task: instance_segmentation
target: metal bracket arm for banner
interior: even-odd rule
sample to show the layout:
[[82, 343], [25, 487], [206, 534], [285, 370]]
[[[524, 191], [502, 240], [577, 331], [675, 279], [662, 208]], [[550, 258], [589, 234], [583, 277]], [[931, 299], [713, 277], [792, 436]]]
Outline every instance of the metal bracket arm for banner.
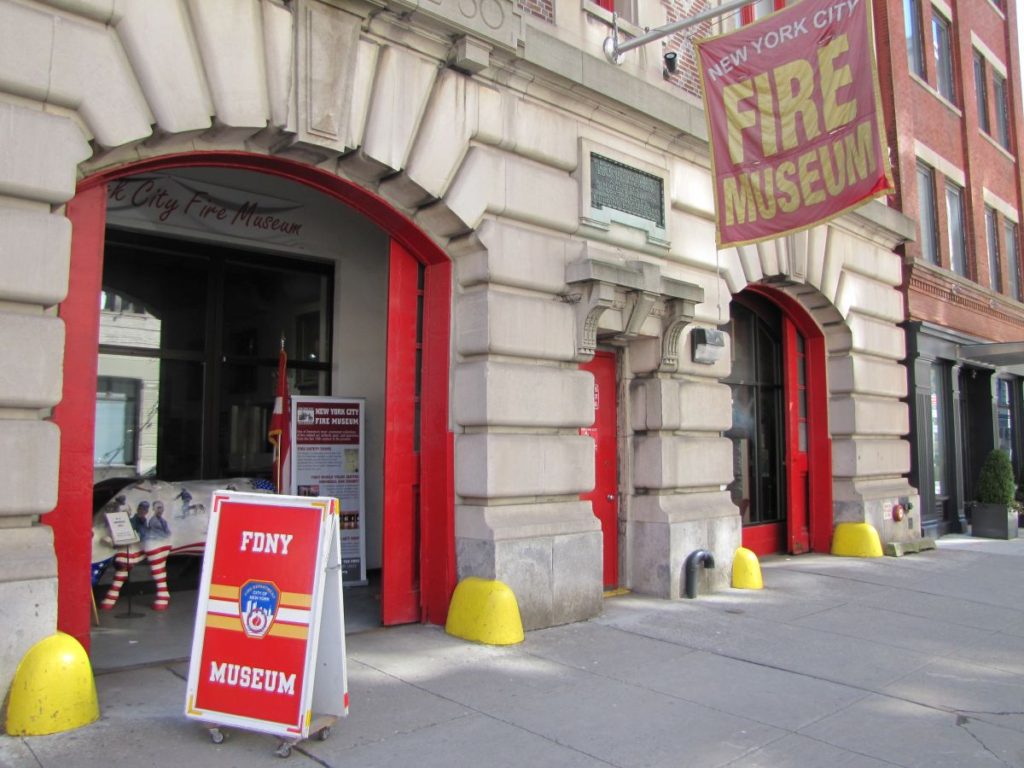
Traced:
[[638, 37], [620, 44], [619, 39], [618, 16], [613, 13], [613, 27], [612, 36], [605, 39], [603, 46], [604, 53], [610, 62], [614, 64], [621, 64], [623, 60], [623, 54], [635, 48], [640, 47], [683, 29], [752, 4], [757, 0], [734, 0], [716, 7], [707, 9], [695, 15], [649, 31]]

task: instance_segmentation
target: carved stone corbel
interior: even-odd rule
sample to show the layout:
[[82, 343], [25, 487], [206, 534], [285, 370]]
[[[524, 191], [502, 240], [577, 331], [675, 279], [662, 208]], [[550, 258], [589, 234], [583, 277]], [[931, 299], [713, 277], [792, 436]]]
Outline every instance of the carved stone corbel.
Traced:
[[614, 305], [616, 298], [616, 287], [612, 284], [600, 281], [589, 281], [581, 285], [583, 291], [571, 295], [580, 297], [576, 304], [576, 360], [582, 362], [591, 359], [596, 350], [599, 321], [603, 312]]
[[663, 343], [663, 347], [676, 361], [679, 335], [683, 326], [693, 318], [696, 304], [703, 300], [703, 289], [699, 286], [663, 276], [658, 266], [637, 260], [625, 262], [587, 257], [566, 266], [566, 282], [570, 288], [567, 299], [576, 303], [576, 360], [589, 360], [596, 350], [599, 322], [604, 311], [612, 307], [622, 310], [622, 329], [610, 335], [616, 340], [627, 340], [639, 336], [643, 325], [663, 299], [666, 303], [666, 312], [669, 316], [664, 332], [674, 338]]
[[683, 328], [693, 320], [694, 314], [694, 303], [681, 299], [672, 299], [666, 302], [666, 311], [663, 319], [662, 352], [659, 372], [673, 372], [677, 370], [679, 357], [678, 350]]

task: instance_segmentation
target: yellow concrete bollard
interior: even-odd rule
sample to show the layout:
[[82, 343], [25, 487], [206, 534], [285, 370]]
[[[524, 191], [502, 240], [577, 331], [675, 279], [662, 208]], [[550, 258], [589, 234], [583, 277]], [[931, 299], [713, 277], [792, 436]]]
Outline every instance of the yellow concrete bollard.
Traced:
[[10, 691], [6, 724], [6, 732], [12, 736], [34, 736], [51, 734], [74, 729], [88, 724], [98, 719], [99, 709], [95, 683], [89, 659], [82, 645], [72, 636], [59, 632], [36, 643], [25, 655], [16, 670]]
[[831, 551], [833, 555], [839, 556], [873, 558], [884, 556], [879, 536], [876, 529], [868, 523], [862, 523], [844, 522], [837, 525], [834, 530]]
[[448, 634], [464, 639], [490, 645], [508, 645], [522, 642], [525, 637], [516, 597], [510, 588], [500, 581], [469, 577], [458, 584], [452, 596], [445, 628]]
[[734, 554], [732, 577], [732, 587], [739, 589], [763, 589], [762, 575], [758, 559], [755, 553], [745, 547], [739, 547]]

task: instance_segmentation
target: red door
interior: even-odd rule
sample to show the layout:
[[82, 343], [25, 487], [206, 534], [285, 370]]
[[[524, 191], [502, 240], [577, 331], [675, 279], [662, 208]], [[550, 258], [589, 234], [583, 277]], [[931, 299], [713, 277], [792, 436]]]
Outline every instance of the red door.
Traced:
[[603, 568], [605, 589], [612, 589], [618, 587], [618, 485], [616, 375], [616, 358], [613, 352], [597, 352], [591, 361], [580, 365], [581, 370], [590, 371], [594, 377], [595, 422], [593, 426], [581, 429], [580, 434], [593, 437], [595, 444], [595, 487], [592, 492], [581, 495], [581, 500], [591, 501], [594, 513], [600, 521], [603, 535]]
[[423, 295], [420, 264], [405, 248], [391, 240], [389, 274], [384, 464], [383, 516], [382, 621], [385, 625], [420, 621], [420, 606], [419, 457], [418, 431], [414, 428], [419, 415], [418, 368], [422, 339], [419, 324]]
[[831, 442], [828, 432], [828, 398], [825, 339], [816, 323], [801, 305], [785, 293], [755, 284], [734, 299], [732, 328], [736, 363], [729, 382], [733, 388], [733, 427], [728, 435], [733, 439], [736, 475], [731, 491], [744, 519], [743, 545], [759, 555], [778, 553], [828, 552], [831, 544], [832, 514]]
[[808, 552], [810, 545], [808, 518], [808, 443], [809, 437], [806, 350], [805, 340], [791, 320], [784, 316], [782, 320], [783, 340], [784, 398], [785, 403], [786, 483], [788, 492], [787, 527], [787, 550], [794, 554]]

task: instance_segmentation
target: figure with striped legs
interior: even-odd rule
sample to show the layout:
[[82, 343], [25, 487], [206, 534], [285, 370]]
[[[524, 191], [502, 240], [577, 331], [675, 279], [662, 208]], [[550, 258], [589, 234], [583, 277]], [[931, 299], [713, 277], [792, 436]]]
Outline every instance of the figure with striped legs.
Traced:
[[150, 507], [149, 501], [143, 500], [138, 503], [136, 512], [131, 519], [132, 526], [140, 538], [139, 550], [132, 548], [116, 554], [114, 559], [115, 571], [112, 583], [100, 605], [101, 610], [108, 611], [113, 609], [128, 578], [130, 569], [144, 560], [148, 561], [156, 589], [156, 598], [152, 606], [153, 610], [162, 611], [168, 609], [170, 596], [167, 581], [166, 562], [171, 550], [169, 541], [170, 529], [164, 517], [164, 503], [158, 500], [153, 502], [153, 518], [148, 518]]

